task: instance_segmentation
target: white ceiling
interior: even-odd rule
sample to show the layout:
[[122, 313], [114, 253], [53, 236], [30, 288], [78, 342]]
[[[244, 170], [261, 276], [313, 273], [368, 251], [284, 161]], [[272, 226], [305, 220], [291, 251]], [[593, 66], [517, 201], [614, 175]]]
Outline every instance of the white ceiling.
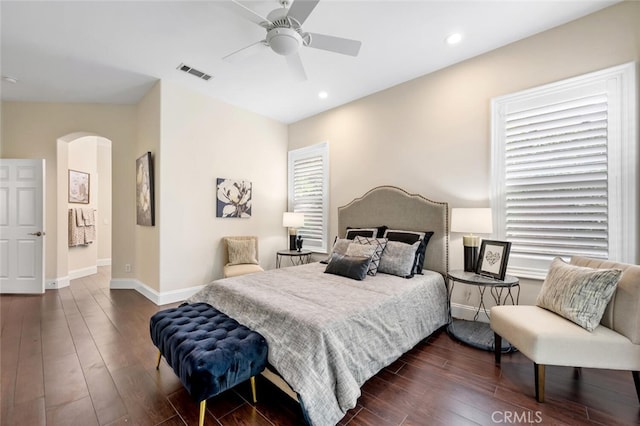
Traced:
[[[301, 83], [292, 78], [284, 58], [267, 49], [238, 63], [231, 64], [221, 60], [225, 55], [264, 38], [265, 30], [229, 11], [229, 1], [10, 1], [2, 0], [0, 4], [1, 34], [1, 73], [19, 81], [15, 84], [2, 80], [1, 92], [2, 100], [57, 102], [136, 103], [158, 79], [170, 80], [227, 102], [285, 123], [290, 123], [450, 65], [578, 18], [613, 4], [620, 0], [529, 0], [474, 1], [436, 0], [393, 1], [363, 0], [359, 1], [321, 0], [303, 26], [305, 31], [332, 35], [363, 41], [359, 56], [355, 58], [303, 46], [301, 53], [308, 80]], [[242, 2], [264, 16], [280, 6], [276, 0]], [[212, 79], [206, 82], [177, 70], [181, 62], [212, 75]], [[446, 36], [457, 31], [464, 34], [463, 42], [452, 47], [443, 42]], [[329, 93], [328, 99], [319, 99], [317, 93], [323, 90]]]

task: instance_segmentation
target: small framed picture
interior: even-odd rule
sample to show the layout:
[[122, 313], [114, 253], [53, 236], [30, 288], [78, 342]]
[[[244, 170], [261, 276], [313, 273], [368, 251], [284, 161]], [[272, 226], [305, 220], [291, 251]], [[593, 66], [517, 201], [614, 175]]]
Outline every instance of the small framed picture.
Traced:
[[476, 273], [480, 275], [488, 276], [498, 280], [504, 280], [506, 273], [507, 265], [510, 251], [511, 243], [506, 241], [483, 240], [481, 244], [479, 258], [477, 264]]
[[88, 204], [90, 200], [90, 174], [88, 173], [72, 170], [68, 170], [68, 203], [77, 203]]

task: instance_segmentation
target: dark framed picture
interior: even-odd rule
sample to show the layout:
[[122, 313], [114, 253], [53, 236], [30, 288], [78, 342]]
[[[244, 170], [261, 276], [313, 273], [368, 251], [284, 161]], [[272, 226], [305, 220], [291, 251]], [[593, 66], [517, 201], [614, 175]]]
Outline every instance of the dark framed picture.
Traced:
[[83, 172], [72, 170], [68, 170], [68, 203], [77, 203], [88, 204], [90, 200], [90, 174]]
[[503, 280], [506, 274], [507, 265], [510, 251], [511, 243], [506, 241], [483, 240], [481, 244], [479, 256], [477, 264], [476, 273], [480, 275], [488, 276], [498, 280]]
[[155, 226], [154, 209], [154, 178], [152, 157], [151, 152], [147, 152], [136, 160], [136, 198], [137, 224], [145, 226]]
[[216, 217], [221, 218], [250, 218], [252, 210], [252, 185], [250, 181], [228, 179], [224, 178], [217, 178], [216, 199], [217, 203], [216, 212]]

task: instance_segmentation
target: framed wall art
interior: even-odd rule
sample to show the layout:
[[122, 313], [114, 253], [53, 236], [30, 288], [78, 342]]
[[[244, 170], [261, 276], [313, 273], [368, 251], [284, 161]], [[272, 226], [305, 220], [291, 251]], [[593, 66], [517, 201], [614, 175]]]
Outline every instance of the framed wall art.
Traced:
[[226, 179], [224, 178], [217, 178], [217, 185], [216, 196], [217, 200], [216, 211], [216, 217], [223, 218], [250, 218], [252, 205], [252, 185], [250, 181]]
[[136, 198], [137, 224], [144, 226], [155, 226], [154, 203], [154, 178], [152, 157], [151, 152], [147, 152], [136, 160]]
[[491, 277], [499, 280], [503, 280], [506, 274], [507, 265], [510, 251], [511, 243], [506, 241], [483, 240], [481, 244], [479, 257], [478, 259], [476, 273], [482, 275]]
[[90, 200], [90, 174], [83, 172], [72, 170], [68, 170], [68, 203], [77, 203], [88, 204]]

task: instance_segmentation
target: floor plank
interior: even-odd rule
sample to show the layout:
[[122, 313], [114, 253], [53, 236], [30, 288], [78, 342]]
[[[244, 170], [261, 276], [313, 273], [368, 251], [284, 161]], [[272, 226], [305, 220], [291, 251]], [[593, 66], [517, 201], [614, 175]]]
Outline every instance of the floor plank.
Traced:
[[[47, 291], [43, 296], [0, 295], [0, 425], [148, 425], [181, 426], [198, 424], [199, 403], [191, 399], [170, 367], [163, 361], [157, 371], [155, 365], [157, 351], [149, 336], [149, 317], [159, 310], [178, 305], [157, 306], [133, 290], [109, 290], [110, 267], [99, 267], [97, 274], [72, 281], [69, 288]], [[519, 353], [503, 355], [502, 368], [494, 366], [492, 353], [471, 348], [452, 339], [441, 331], [426, 339], [364, 384], [357, 404], [338, 424], [342, 426], [390, 426], [521, 424], [586, 425], [640, 425], [640, 408], [630, 372], [617, 371], [547, 367], [547, 402], [540, 404], [533, 398], [533, 364]], [[250, 387], [246, 382], [207, 401], [206, 425], [261, 425], [296, 426], [305, 422], [299, 405], [259, 376], [257, 404], [250, 403]]]

